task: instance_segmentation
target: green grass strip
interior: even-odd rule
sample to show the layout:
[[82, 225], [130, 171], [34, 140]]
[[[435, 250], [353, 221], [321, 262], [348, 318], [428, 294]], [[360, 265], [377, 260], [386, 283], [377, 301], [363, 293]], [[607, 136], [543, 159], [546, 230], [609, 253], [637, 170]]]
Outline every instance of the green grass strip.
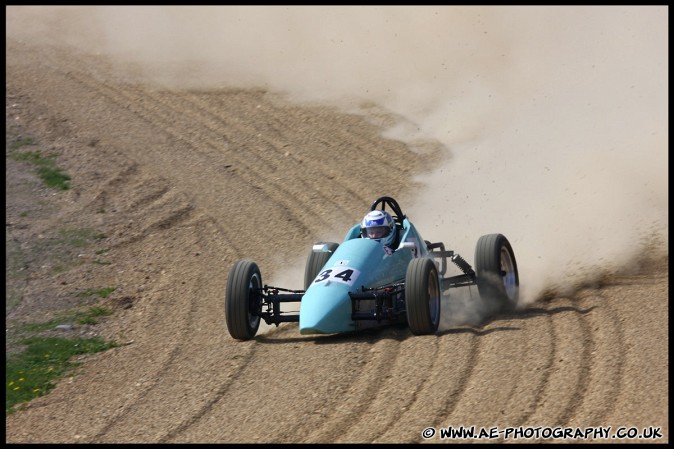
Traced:
[[64, 172], [61, 168], [57, 167], [54, 160], [54, 156], [43, 157], [39, 151], [28, 151], [26, 152], [14, 152], [12, 155], [13, 159], [20, 161], [26, 161], [31, 163], [36, 166], [38, 175], [46, 185], [52, 188], [63, 190], [68, 190], [70, 187], [70, 183], [71, 177]]
[[16, 411], [14, 406], [31, 400], [44, 395], [54, 388], [56, 380], [63, 377], [80, 364], [71, 361], [71, 357], [80, 354], [97, 353], [120, 345], [114, 342], [106, 342], [99, 338], [84, 339], [80, 338], [74, 339], [55, 337], [30, 337], [21, 342], [27, 346], [23, 352], [6, 356], [6, 415]]

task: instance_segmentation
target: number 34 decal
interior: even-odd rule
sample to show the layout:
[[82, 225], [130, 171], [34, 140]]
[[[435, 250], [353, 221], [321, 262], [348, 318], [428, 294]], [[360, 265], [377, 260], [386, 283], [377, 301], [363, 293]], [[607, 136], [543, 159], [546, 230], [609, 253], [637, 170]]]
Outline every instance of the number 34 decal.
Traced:
[[341, 267], [333, 267], [333, 268], [324, 270], [318, 274], [313, 283], [319, 283], [327, 281], [331, 281], [343, 283], [347, 285], [351, 286], [358, 277], [360, 275], [360, 271], [351, 268]]

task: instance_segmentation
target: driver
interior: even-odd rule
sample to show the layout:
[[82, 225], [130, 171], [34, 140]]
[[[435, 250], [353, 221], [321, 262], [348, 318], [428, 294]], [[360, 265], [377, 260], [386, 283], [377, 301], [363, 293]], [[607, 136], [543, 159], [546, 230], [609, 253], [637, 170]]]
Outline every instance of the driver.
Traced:
[[394, 220], [388, 212], [380, 210], [375, 210], [369, 212], [363, 219], [361, 223], [361, 236], [364, 238], [368, 238], [382, 242], [386, 246], [390, 247], [391, 249], [395, 241], [397, 231]]

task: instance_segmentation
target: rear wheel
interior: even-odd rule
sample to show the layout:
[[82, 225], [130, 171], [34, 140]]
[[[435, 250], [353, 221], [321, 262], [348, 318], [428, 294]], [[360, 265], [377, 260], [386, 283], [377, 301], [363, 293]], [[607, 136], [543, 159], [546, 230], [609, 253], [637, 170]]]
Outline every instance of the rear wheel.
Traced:
[[328, 252], [315, 252], [312, 250], [309, 254], [305, 268], [304, 285], [305, 291], [312, 284], [318, 274], [322, 269], [339, 245], [337, 243], [329, 242], [320, 242], [319, 244], [326, 244]]
[[240, 340], [249, 340], [254, 337], [259, 327], [262, 303], [259, 292], [262, 287], [261, 274], [256, 262], [246, 260], [239, 260], [234, 264], [229, 273], [226, 290], [225, 305], [226, 324], [230, 334], [234, 338]]
[[407, 268], [405, 286], [405, 296], [408, 325], [412, 333], [416, 335], [423, 335], [434, 334], [438, 329], [440, 317], [440, 307], [441, 293], [437, 268], [433, 260], [429, 258], [419, 258], [411, 260]]
[[519, 295], [519, 278], [516, 260], [511, 245], [505, 236], [501, 234], [488, 234], [480, 237], [476, 245], [475, 260], [478, 290], [483, 300], [495, 302], [497, 310], [512, 310], [517, 306]]

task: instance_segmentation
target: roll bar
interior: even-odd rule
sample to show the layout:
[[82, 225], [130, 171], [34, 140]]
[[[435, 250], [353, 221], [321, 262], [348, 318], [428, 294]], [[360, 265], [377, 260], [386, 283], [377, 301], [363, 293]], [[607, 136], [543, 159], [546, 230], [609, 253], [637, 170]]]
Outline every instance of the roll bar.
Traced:
[[381, 196], [374, 201], [370, 207], [370, 211], [375, 211], [380, 203], [382, 205], [381, 210], [386, 210], [386, 206], [388, 205], [394, 213], [393, 215], [397, 218], [397, 222], [402, 224], [403, 221], [406, 217], [402, 212], [401, 208], [396, 200], [389, 196]]

